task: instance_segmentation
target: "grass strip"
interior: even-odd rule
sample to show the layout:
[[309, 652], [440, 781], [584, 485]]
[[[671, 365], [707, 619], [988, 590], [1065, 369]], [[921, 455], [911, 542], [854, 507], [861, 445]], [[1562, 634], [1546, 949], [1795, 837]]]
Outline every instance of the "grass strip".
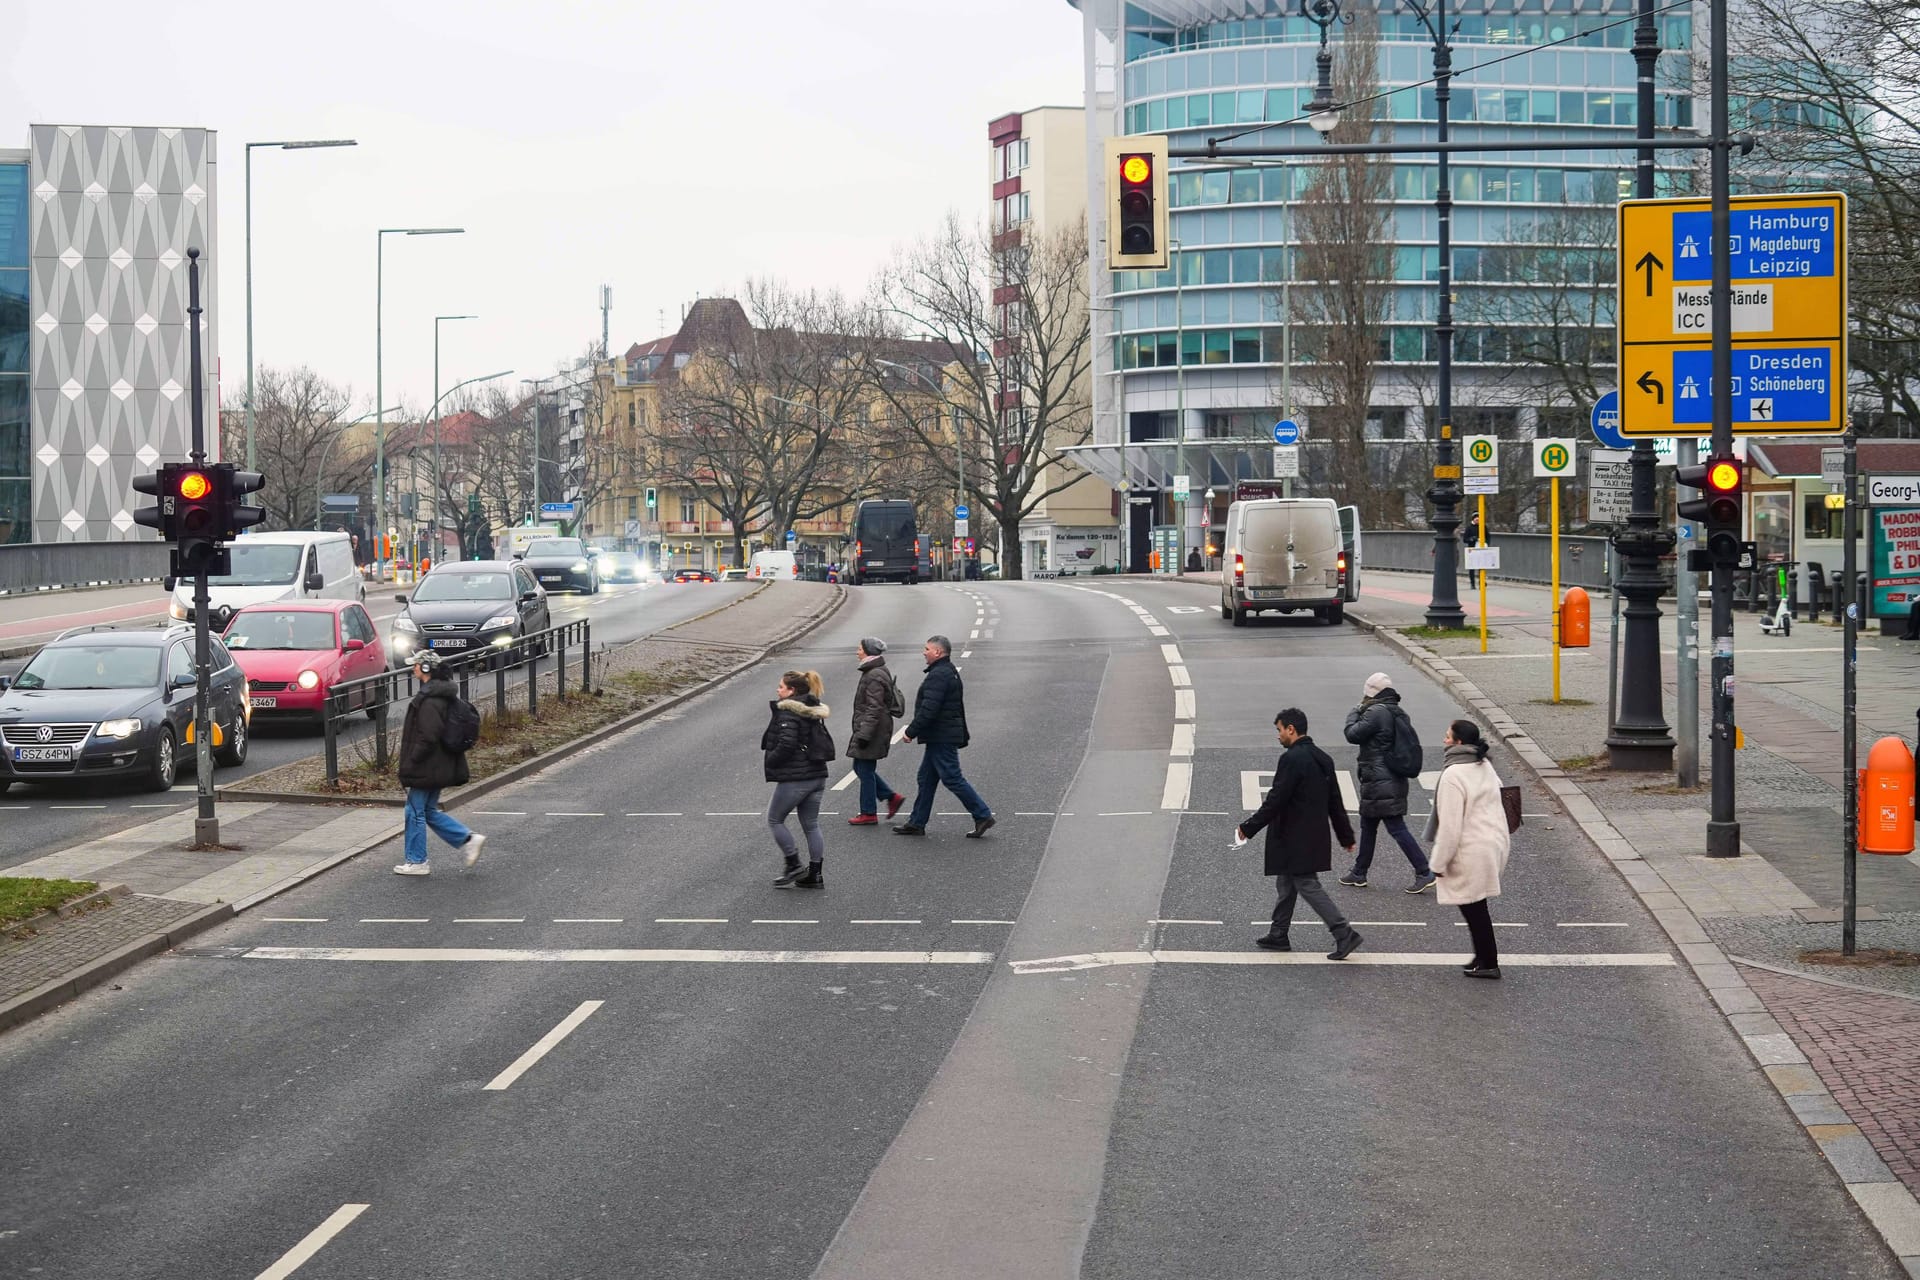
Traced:
[[0, 877], [0, 925], [10, 924], [33, 916], [95, 891], [99, 886], [94, 882], [24, 877]]

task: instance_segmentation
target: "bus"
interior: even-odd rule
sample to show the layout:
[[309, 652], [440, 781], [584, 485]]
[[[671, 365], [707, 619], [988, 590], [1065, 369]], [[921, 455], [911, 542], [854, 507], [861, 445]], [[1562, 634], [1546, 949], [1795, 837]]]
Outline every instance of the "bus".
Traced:
[[879, 581], [896, 581], [910, 584], [917, 583], [921, 576], [921, 549], [914, 507], [911, 501], [898, 499], [873, 499], [858, 503], [853, 522], [853, 545], [848, 577], [854, 586]]

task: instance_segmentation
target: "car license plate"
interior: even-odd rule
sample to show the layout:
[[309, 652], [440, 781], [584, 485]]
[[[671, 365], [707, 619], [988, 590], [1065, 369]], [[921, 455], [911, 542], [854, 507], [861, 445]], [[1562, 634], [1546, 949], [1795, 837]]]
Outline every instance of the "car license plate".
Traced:
[[870, 560], [866, 562], [866, 567], [884, 567], [886, 561], [882, 560]]
[[469, 644], [465, 638], [435, 638], [430, 641], [430, 647], [437, 649], [463, 649]]
[[257, 709], [272, 709], [277, 708], [277, 696], [263, 696], [255, 695], [250, 697], [250, 705]]
[[541, 582], [559, 582], [563, 580], [563, 575], [557, 574], [543, 574], [538, 576]]
[[72, 761], [72, 746], [61, 746], [29, 747], [16, 747], [13, 752], [13, 761], [23, 763], [29, 762], [44, 763], [58, 762], [65, 763]]

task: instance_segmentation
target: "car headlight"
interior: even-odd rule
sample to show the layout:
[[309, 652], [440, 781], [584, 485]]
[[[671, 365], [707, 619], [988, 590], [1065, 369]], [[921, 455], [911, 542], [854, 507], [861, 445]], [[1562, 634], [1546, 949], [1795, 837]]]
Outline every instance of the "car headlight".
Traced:
[[142, 727], [142, 721], [137, 717], [111, 720], [99, 723], [98, 734], [101, 738], [126, 739], [138, 733]]
[[574, 563], [571, 569], [572, 572], [579, 573], [587, 572], [590, 568], [589, 563], [583, 560]]
[[514, 643], [515, 637], [510, 633], [504, 633], [494, 638], [491, 642], [492, 646], [496, 647], [505, 648], [509, 647]]
[[511, 627], [517, 622], [517, 615], [510, 613], [504, 613], [489, 618], [481, 625], [481, 630], [491, 630], [496, 628]]
[[175, 598], [169, 603], [169, 616], [177, 620], [185, 620], [189, 615], [189, 609]]
[[310, 690], [316, 687], [320, 682], [318, 674], [311, 669], [300, 671], [295, 682], [302, 690]]
[[407, 615], [400, 615], [395, 617], [393, 624], [396, 631], [415, 633], [419, 633], [419, 628]]

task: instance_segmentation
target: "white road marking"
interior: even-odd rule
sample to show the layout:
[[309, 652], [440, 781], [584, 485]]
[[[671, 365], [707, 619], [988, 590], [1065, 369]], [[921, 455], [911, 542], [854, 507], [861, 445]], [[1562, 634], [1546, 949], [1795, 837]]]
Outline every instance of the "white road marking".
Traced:
[[1101, 817], [1144, 816], [1152, 816], [1152, 811], [1114, 811], [1112, 812], [1103, 812], [1096, 815]]
[[1055, 816], [1053, 812], [1031, 811], [1016, 811], [1013, 816]]
[[979, 640], [981, 633], [977, 628], [970, 631], [969, 640]]
[[960, 655], [962, 659], [970, 658], [972, 655], [972, 650], [966, 650]]
[[752, 924], [817, 924], [821, 922], [817, 919], [764, 918], [752, 919]]
[[1170, 634], [1167, 628], [1154, 624], [1150, 624], [1147, 628], [1150, 634], [1161, 636], [1166, 636]]
[[1174, 724], [1169, 754], [1176, 757], [1190, 757], [1194, 754], [1195, 744], [1195, 725], [1191, 722], [1182, 722]]
[[553, 918], [552, 923], [623, 923], [625, 918]]
[[894, 745], [904, 741], [908, 725], [902, 725], [896, 731], [891, 741]]
[[840, 791], [845, 789], [857, 779], [857, 775], [853, 772], [849, 772], [838, 782], [833, 785], [830, 789], [834, 791]]
[[1177, 645], [1169, 644], [1162, 644], [1161, 649], [1163, 659], [1170, 665], [1180, 664], [1182, 659]]
[[1203, 607], [1189, 606], [1167, 606], [1167, 612], [1175, 614], [1200, 614], [1206, 611]]
[[1216, 926], [1221, 925], [1225, 922], [1220, 920], [1169, 918], [1151, 918], [1148, 923], [1161, 925], [1174, 924], [1197, 925], [1209, 925]]
[[474, 811], [474, 816], [527, 816], [526, 811]]
[[859, 925], [918, 925], [924, 922], [919, 919], [851, 919], [848, 923]]
[[685, 815], [679, 812], [629, 812], [622, 815], [628, 817], [680, 817]]
[[[158, 803], [136, 803], [129, 807], [136, 809], [178, 809], [183, 805], [160, 802]], [[17, 806], [22, 809], [27, 806]]]
[[48, 807], [53, 810], [103, 810], [108, 806], [102, 805], [80, 804], [52, 804]]
[[1629, 926], [1626, 922], [1559, 922], [1557, 927], [1585, 928], [1606, 928], [1613, 927], [1624, 928]]
[[1182, 811], [1182, 816], [1231, 816], [1223, 811], [1201, 811], [1188, 809]]
[[544, 816], [574, 817], [600, 817], [607, 816], [602, 812], [564, 811], [547, 811]]
[[1356, 785], [1352, 772], [1348, 770], [1337, 770], [1337, 781], [1344, 806], [1349, 813], [1357, 812], [1359, 808], [1359, 799]]
[[725, 816], [762, 816], [762, 811], [750, 811], [709, 812], [704, 815], [708, 817]]
[[1195, 720], [1197, 716], [1195, 693], [1191, 688], [1175, 688], [1174, 693], [1174, 715], [1177, 720]]
[[[1492, 927], [1499, 928], [1506, 928], [1529, 927], [1527, 923], [1523, 922], [1506, 922], [1494, 921]], [[1464, 928], [1468, 927], [1465, 921], [1456, 921], [1453, 926]]]
[[292, 923], [322, 923], [327, 922], [328, 918], [318, 917], [265, 917], [261, 919], [269, 922]]
[[371, 1205], [364, 1203], [348, 1203], [343, 1205], [268, 1268], [257, 1276], [255, 1280], [285, 1280], [366, 1210]]
[[1192, 764], [1188, 762], [1169, 763], [1160, 808], [1164, 810], [1183, 810], [1187, 808], [1190, 798], [1192, 775]]
[[1181, 665], [1174, 665], [1169, 667], [1169, 672], [1172, 683], [1177, 687], [1191, 687], [1191, 681], [1188, 669]]
[[[795, 964], [972, 965], [992, 963], [995, 953], [979, 951], [862, 951], [683, 949], [551, 949], [356, 947], [256, 947], [244, 953], [244, 959], [423, 963], [430, 962], [685, 963]], [[1011, 924], [1011, 921], [955, 921], [959, 923]]]
[[430, 918], [361, 918], [359, 923], [428, 923]]
[[996, 919], [954, 919], [949, 922], [956, 925], [1003, 925], [1010, 926], [1016, 923], [1012, 920]]
[[[1441, 967], [1461, 965], [1459, 953], [1369, 952], [1362, 949], [1343, 961], [1333, 961], [1317, 951], [1281, 952], [1142, 951], [1089, 953], [1010, 962], [1010, 968], [1017, 974], [1046, 974], [1124, 965], [1182, 964], [1203, 965], [1314, 965]], [[1503, 953], [1500, 958], [1502, 967], [1673, 967], [1674, 957], [1664, 953]]]
[[728, 923], [728, 918], [655, 918], [654, 923]]
[[491, 924], [508, 923], [525, 923], [525, 917], [503, 918], [461, 918], [457, 917], [453, 919], [453, 923], [487, 923]]
[[484, 1086], [482, 1091], [504, 1091], [603, 1005], [602, 1000], [588, 1000], [581, 1004], [523, 1054]]

